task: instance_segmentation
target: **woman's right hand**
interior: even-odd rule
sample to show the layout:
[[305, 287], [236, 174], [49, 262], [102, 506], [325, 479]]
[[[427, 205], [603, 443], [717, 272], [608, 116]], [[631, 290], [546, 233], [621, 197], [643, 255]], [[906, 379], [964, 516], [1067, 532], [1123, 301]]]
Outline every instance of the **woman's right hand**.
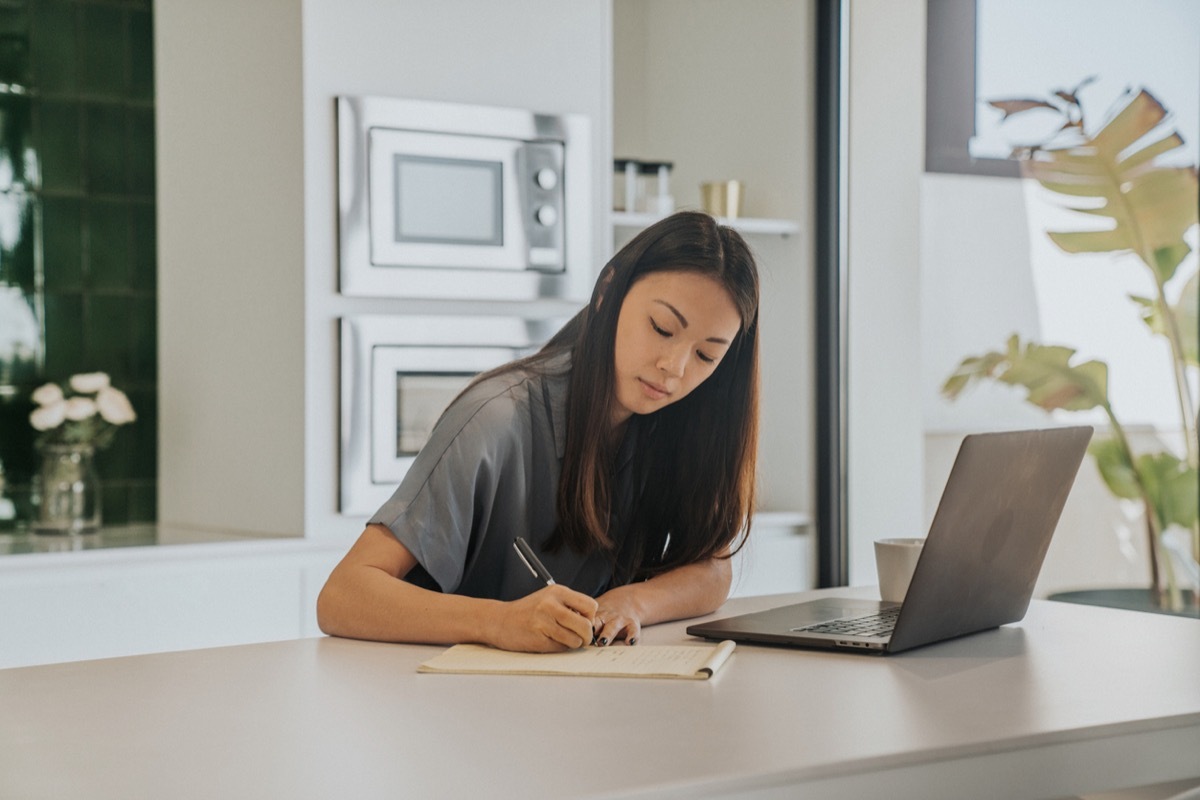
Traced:
[[557, 652], [576, 649], [591, 644], [593, 636], [593, 622], [598, 605], [596, 599], [555, 583], [522, 598], [502, 604], [500, 617], [487, 643], [504, 650], [531, 652]]

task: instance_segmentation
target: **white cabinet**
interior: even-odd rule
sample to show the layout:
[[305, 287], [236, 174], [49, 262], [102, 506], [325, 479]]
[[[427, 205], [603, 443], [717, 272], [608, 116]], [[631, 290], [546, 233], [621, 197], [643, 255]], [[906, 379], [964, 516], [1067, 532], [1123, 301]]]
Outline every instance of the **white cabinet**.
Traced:
[[732, 559], [733, 576], [730, 597], [739, 597], [786, 593], [816, 588], [815, 557], [815, 544], [808, 515], [798, 513], [762, 512], [755, 515], [748, 542]]
[[302, 541], [145, 547], [113, 551], [16, 555], [0, 560], [0, 655], [0, 668], [297, 638], [319, 634], [315, 620], [316, 594], [344, 551], [316, 547]]

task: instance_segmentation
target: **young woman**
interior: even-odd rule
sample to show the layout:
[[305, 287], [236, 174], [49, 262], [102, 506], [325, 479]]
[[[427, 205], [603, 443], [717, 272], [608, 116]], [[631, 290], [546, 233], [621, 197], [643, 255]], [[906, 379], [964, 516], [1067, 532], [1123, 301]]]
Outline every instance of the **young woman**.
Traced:
[[[729, 556], [743, 543], [754, 501], [758, 398], [758, 277], [754, 259], [740, 234], [699, 212], [679, 212], [642, 231], [605, 266], [589, 303], [536, 354], [478, 377], [447, 409], [393, 497], [381, 508], [329, 578], [316, 604], [321, 629], [331, 635], [387, 641], [438, 643], [478, 642], [509, 650], [552, 651], [620, 641], [635, 645], [644, 625], [709, 613], [726, 600], [730, 584]], [[549, 586], [532, 575], [512, 547], [517, 536], [527, 540], [556, 581]]]

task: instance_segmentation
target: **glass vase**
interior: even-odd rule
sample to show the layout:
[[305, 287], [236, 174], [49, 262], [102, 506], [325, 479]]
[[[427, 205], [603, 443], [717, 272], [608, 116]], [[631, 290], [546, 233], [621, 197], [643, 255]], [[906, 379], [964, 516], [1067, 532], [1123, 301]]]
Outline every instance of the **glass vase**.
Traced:
[[35, 530], [43, 534], [83, 534], [97, 531], [101, 524], [101, 509], [100, 486], [93, 462], [94, 448], [87, 444], [47, 444], [39, 447], [41, 458], [40, 480], [41, 498]]
[[1163, 599], [1164, 604], [1176, 613], [1189, 608], [1194, 616], [1200, 611], [1200, 563], [1195, 556], [1192, 545], [1192, 532], [1180, 525], [1171, 525], [1161, 534], [1161, 540], [1166, 570], [1169, 574], [1168, 586], [1177, 589], [1174, 593], [1168, 591]]

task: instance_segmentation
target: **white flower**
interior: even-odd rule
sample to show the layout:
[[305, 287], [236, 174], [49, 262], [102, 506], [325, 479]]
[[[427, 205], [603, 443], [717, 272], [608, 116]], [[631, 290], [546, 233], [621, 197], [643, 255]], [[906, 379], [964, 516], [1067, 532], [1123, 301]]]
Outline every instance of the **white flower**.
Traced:
[[62, 424], [66, 417], [67, 402], [60, 400], [59, 402], [42, 406], [34, 410], [30, 415], [31, 424], [36, 430], [43, 431], [55, 428]]
[[40, 387], [32, 393], [32, 400], [40, 406], [48, 406], [62, 401], [64, 397], [63, 391], [59, 385], [54, 383], [47, 383]]
[[106, 373], [100, 372], [93, 373], [84, 373], [75, 375], [70, 378], [69, 383], [70, 387], [76, 392], [89, 393], [93, 393], [98, 392], [110, 386], [110, 378]]
[[102, 418], [113, 425], [120, 425], [136, 421], [136, 415], [128, 398], [122, 391], [112, 387], [106, 387], [99, 390], [95, 402], [97, 408]]
[[66, 400], [65, 416], [68, 420], [77, 421], [81, 421], [92, 417], [97, 411], [97, 405], [92, 399], [78, 396]]

